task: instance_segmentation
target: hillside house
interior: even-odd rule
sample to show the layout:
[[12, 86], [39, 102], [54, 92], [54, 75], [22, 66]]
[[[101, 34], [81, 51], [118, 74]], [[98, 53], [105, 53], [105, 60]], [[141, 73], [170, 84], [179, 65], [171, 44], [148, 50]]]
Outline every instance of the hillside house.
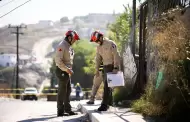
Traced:
[[[16, 59], [17, 61], [16, 56], [16, 54], [1, 54], [0, 57], [0, 66], [3, 67], [12, 67], [16, 65]], [[20, 65], [24, 65], [28, 62], [29, 62], [31, 57], [29, 55], [25, 55], [21, 54], [23, 55], [19, 55], [19, 60], [20, 58], [19, 63]]]

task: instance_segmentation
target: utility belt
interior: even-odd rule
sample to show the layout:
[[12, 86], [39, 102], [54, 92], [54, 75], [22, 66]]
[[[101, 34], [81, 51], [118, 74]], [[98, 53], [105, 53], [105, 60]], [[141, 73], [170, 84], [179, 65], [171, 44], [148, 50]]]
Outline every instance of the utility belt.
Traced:
[[57, 65], [56, 68], [58, 71], [58, 72], [62, 74], [62, 73], [65, 74], [69, 75], [66, 71], [62, 71]]
[[104, 64], [100, 65], [99, 70], [99, 71], [103, 71], [104, 67], [113, 67], [114, 65], [114, 64], [102, 65]]
[[112, 66], [113, 68], [114, 64], [109, 64], [107, 65], [103, 65], [103, 67], [111, 67]]
[[105, 68], [103, 69], [112, 69], [113, 71], [114, 67], [114, 64], [110, 64], [102, 66]]

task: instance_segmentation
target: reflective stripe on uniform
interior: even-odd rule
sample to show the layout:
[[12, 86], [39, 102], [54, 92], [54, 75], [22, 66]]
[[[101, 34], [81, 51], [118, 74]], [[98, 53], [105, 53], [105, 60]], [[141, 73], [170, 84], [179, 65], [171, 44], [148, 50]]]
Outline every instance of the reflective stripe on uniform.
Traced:
[[103, 71], [103, 64], [102, 62], [99, 68], [99, 71]]

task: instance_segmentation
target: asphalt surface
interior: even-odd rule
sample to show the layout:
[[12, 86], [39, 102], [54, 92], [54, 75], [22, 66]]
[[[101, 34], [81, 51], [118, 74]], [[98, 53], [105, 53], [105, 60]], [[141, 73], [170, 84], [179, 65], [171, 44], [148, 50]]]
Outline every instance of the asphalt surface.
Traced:
[[73, 111], [75, 111], [79, 114], [77, 115], [71, 116], [57, 117], [56, 112], [56, 102], [47, 102], [45, 99], [36, 101], [24, 101], [12, 99], [6, 99], [0, 98], [0, 122], [43, 122], [41, 121], [46, 122], [87, 122], [84, 120], [88, 120], [88, 119], [87, 115], [83, 114], [82, 114], [77, 110], [77, 106], [79, 102], [73, 101], [71, 103]]

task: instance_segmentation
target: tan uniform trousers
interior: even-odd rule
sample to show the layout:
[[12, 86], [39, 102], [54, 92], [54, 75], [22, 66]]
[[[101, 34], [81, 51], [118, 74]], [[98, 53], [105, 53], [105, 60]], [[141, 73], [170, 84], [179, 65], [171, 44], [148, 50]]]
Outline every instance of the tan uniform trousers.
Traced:
[[103, 80], [103, 75], [101, 71], [100, 70], [99, 75], [98, 77], [94, 76], [92, 90], [90, 100], [90, 101], [94, 101], [95, 97], [100, 86]]

